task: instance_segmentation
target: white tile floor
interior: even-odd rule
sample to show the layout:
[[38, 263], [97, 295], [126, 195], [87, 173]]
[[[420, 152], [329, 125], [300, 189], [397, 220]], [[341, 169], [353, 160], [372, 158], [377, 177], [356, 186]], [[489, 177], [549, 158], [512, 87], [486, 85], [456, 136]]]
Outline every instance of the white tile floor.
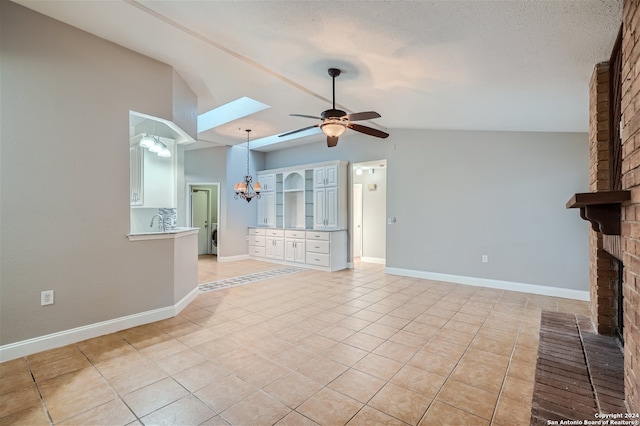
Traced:
[[[354, 269], [331, 273], [308, 270], [202, 294], [177, 317], [0, 364], [0, 425], [29, 424], [125, 425], [130, 424], [205, 425], [367, 425], [514, 425], [529, 424], [541, 309], [588, 314], [586, 302], [386, 275], [381, 265], [358, 263]], [[201, 283], [281, 268], [282, 266], [253, 260], [218, 264], [213, 256], [200, 258], [199, 279]]]

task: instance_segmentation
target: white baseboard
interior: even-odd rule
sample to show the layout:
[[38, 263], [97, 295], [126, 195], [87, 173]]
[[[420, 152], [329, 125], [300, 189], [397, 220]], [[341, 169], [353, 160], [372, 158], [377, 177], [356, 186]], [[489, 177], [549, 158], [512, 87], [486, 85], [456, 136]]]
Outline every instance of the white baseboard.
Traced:
[[198, 285], [175, 304], [174, 307], [175, 312], [174, 316], [178, 314], [185, 308], [200, 294], [199, 285]]
[[220, 262], [231, 262], [236, 261], [249, 259], [251, 257], [247, 254], [245, 255], [226, 256], [220, 257], [222, 256], [217, 256], [217, 261]]
[[461, 284], [506, 290], [534, 294], [564, 298], [586, 301], [590, 301], [590, 292], [563, 288], [521, 283], [482, 278], [470, 277], [405, 269], [386, 267], [385, 272], [392, 275], [396, 275]]
[[361, 259], [361, 261], [367, 263], [382, 264], [382, 265], [386, 264], [386, 259], [384, 258], [378, 258], [362, 256]]
[[108, 334], [174, 317], [182, 311], [199, 293], [199, 286], [195, 288], [174, 305], [100, 322], [29, 339], [0, 346], [0, 363], [48, 350]]

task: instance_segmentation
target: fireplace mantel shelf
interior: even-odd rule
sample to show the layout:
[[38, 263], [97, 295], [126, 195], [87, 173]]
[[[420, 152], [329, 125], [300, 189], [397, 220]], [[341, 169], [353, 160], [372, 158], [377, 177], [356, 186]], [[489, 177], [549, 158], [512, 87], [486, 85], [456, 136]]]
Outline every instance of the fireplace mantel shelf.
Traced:
[[631, 195], [630, 191], [622, 190], [624, 191], [605, 191], [589, 193], [577, 193], [566, 203], [566, 208], [579, 208], [581, 218], [590, 222], [594, 231], [607, 235], [620, 235], [621, 231], [621, 203], [631, 200]]

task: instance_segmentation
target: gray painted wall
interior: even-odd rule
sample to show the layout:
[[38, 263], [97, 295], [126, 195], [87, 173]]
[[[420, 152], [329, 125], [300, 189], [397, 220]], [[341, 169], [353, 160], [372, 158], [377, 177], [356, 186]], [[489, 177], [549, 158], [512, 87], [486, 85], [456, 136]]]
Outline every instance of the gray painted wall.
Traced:
[[[220, 182], [220, 216], [218, 220], [219, 260], [248, 255], [248, 246], [246, 241], [247, 227], [256, 225], [257, 205], [255, 199], [248, 203], [242, 200], [235, 200], [233, 188], [234, 184], [240, 181], [246, 173], [246, 149], [239, 146], [233, 147], [217, 147], [194, 150], [188, 150], [184, 152], [185, 185], [192, 183]], [[264, 153], [252, 152], [250, 159], [250, 172], [255, 179], [257, 170], [264, 170]]]
[[[336, 147], [329, 150], [323, 142], [267, 153], [266, 168], [274, 168], [319, 161], [339, 159], [354, 163], [387, 158], [387, 217], [397, 217], [397, 223], [387, 226], [386, 245], [386, 266], [395, 268], [582, 290], [588, 290], [588, 224], [580, 219], [577, 211], [565, 209], [565, 203], [575, 192], [588, 192], [588, 139], [586, 134], [415, 130], [392, 129], [389, 139], [381, 140], [349, 132]], [[481, 263], [483, 253], [489, 256], [489, 263]]]
[[[172, 305], [181, 295], [174, 292], [173, 281], [174, 273], [173, 262], [162, 262], [157, 259], [174, 259], [173, 242], [169, 240], [130, 242], [126, 236], [129, 231], [129, 111], [133, 110], [172, 120], [174, 98], [194, 100], [193, 93], [177, 93], [183, 85], [174, 82], [173, 68], [29, 10], [12, 2], [1, 1], [0, 52], [2, 58], [0, 78], [1, 99], [0, 218], [0, 345]], [[55, 305], [40, 307], [40, 291], [55, 290]]]

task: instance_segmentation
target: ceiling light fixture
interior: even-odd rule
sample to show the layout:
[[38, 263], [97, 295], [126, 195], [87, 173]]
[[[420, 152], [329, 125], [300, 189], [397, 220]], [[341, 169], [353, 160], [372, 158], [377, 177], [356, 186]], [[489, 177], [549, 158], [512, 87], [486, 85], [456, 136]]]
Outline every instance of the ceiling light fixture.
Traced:
[[156, 138], [153, 145], [147, 149], [151, 152], [158, 154], [162, 149], [164, 144], [161, 142]]
[[249, 172], [250, 143], [249, 136], [251, 130], [246, 128], [247, 136], [247, 163], [246, 174], [241, 182], [235, 184], [234, 187], [235, 194], [234, 197], [236, 199], [243, 199], [249, 202], [254, 198], [260, 198], [261, 184], [257, 181], [253, 184], [253, 179]]
[[155, 144], [155, 141], [153, 137], [148, 134], [145, 133], [145, 134], [141, 139], [139, 143], [140, 146], [144, 148], [149, 148]]
[[168, 148], [167, 145], [160, 141], [157, 136], [150, 135], [145, 133], [145, 134], [141, 139], [139, 143], [140, 147], [146, 148], [151, 152], [156, 153], [160, 157], [171, 157], [171, 152]]

